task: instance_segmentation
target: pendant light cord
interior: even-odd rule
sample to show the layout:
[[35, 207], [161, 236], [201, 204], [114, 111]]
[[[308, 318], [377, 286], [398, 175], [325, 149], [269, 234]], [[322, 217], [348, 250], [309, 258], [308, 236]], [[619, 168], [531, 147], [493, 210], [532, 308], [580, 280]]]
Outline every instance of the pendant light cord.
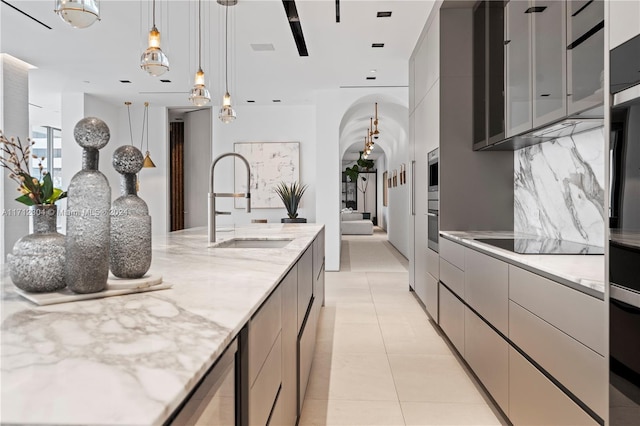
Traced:
[[149, 104], [148, 102], [145, 102], [145, 110], [146, 130], [146, 151], [149, 152], [149, 132], [148, 128], [149, 124], [148, 110]]
[[125, 102], [128, 112], [128, 116], [130, 135], [130, 143], [133, 147], [133, 142], [132, 127], [130, 109], [130, 102]]
[[198, 0], [198, 51], [199, 49], [198, 56], [198, 60], [199, 70], [201, 70], [201, 0]]
[[225, 11], [225, 90], [227, 94], [228, 92], [228, 6], [229, 8], [228, 1], [226, 2]]
[[153, 22], [153, 28], [155, 28], [155, 4], [156, 4], [155, 0], [152, 1], [152, 6]]
[[143, 115], [142, 131], [141, 135], [141, 139], [140, 150], [142, 151], [144, 145], [145, 135], [145, 126], [146, 128], [147, 149], [148, 151], [148, 102], [145, 102], [145, 107]]

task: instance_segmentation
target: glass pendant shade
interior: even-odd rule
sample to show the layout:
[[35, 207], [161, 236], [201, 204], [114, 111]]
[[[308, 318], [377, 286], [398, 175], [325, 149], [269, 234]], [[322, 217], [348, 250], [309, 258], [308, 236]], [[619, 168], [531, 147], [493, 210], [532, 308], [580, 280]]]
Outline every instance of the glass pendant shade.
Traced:
[[86, 28], [92, 25], [97, 20], [99, 20], [99, 7], [96, 0], [56, 0], [55, 5], [55, 12], [66, 22], [75, 28]]
[[204, 72], [200, 68], [195, 77], [195, 82], [190, 94], [189, 100], [193, 105], [198, 106], [204, 106], [210, 102], [211, 98], [208, 90], [205, 85], [204, 76]]
[[236, 119], [236, 113], [231, 104], [231, 98], [230, 93], [226, 92], [223, 99], [223, 105], [221, 109], [219, 114], [219, 118], [223, 123], [228, 124]]
[[160, 33], [154, 25], [149, 34], [148, 41], [148, 47], [141, 56], [140, 67], [152, 76], [160, 76], [169, 70], [169, 62], [167, 57], [160, 48]]

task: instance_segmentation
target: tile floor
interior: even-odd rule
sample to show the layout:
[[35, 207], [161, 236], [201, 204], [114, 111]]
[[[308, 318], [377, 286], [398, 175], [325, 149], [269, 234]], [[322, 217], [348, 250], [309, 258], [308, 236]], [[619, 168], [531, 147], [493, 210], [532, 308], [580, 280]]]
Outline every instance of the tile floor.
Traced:
[[416, 298], [408, 290], [408, 263], [386, 240], [386, 235], [378, 229], [373, 236], [348, 236], [343, 239], [341, 272], [326, 273], [326, 305], [321, 314], [314, 361], [299, 425], [496, 425], [505, 423], [494, 410], [480, 389], [431, 323]]

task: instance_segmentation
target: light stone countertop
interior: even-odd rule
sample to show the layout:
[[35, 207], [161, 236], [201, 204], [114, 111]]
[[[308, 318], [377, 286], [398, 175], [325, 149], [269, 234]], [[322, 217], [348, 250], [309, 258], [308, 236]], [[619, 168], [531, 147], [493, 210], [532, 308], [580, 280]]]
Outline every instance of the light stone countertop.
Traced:
[[146, 425], [163, 423], [194, 387], [322, 229], [322, 224], [258, 224], [218, 233], [218, 240], [240, 237], [290, 237], [294, 240], [284, 248], [251, 249], [243, 248], [207, 248], [206, 228], [199, 228], [176, 232], [160, 238], [154, 237], [152, 271], [162, 274], [165, 282], [174, 284], [171, 289], [40, 307], [19, 297], [5, 270], [2, 274], [1, 329], [0, 423]]
[[516, 253], [477, 241], [475, 239], [498, 238], [531, 237], [531, 235], [517, 234], [507, 231], [440, 231], [440, 236], [504, 261], [513, 265], [545, 277], [602, 300], [604, 300], [605, 264], [604, 255], [575, 255], [553, 254], [540, 255]]

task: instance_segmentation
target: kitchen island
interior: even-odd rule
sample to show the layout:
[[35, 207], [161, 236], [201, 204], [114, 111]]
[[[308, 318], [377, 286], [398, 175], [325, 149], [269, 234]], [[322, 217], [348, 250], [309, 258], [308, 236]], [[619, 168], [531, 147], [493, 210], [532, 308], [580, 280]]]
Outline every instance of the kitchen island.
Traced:
[[[241, 237], [270, 238], [290, 238], [291, 242], [281, 248], [207, 248], [207, 229], [199, 228], [175, 232], [160, 238], [154, 236], [152, 272], [162, 274], [165, 282], [174, 285], [170, 289], [158, 291], [39, 307], [21, 298], [15, 291], [6, 271], [2, 275], [2, 331], [1, 422], [24, 424], [161, 424], [166, 422], [299, 260], [313, 247], [315, 240], [324, 239], [322, 224], [268, 224], [246, 226], [217, 234], [219, 240]], [[313, 259], [324, 259], [323, 243], [322, 254]]]

